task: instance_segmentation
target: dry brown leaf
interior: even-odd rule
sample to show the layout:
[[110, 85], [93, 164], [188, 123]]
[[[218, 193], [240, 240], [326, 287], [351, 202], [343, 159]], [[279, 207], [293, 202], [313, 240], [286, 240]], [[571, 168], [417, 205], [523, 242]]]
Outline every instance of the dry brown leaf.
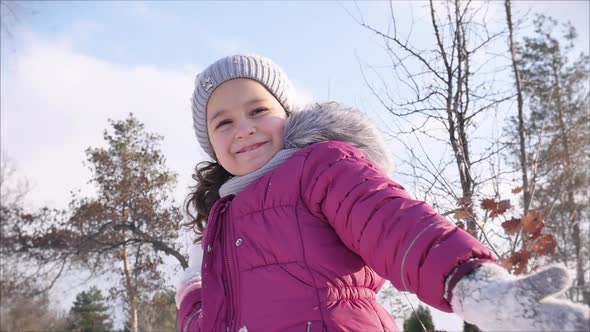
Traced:
[[483, 199], [481, 202], [481, 208], [485, 210], [492, 211], [496, 211], [497, 207], [497, 202], [493, 199]]
[[515, 234], [520, 231], [522, 226], [521, 221], [521, 219], [517, 218], [513, 218], [511, 219], [506, 221], [501, 224], [501, 225], [504, 229], [504, 230], [507, 235], [511, 235]]
[[529, 251], [525, 250], [520, 250], [522, 251], [514, 252], [510, 257], [510, 262], [512, 266], [513, 271], [515, 275], [526, 273], [528, 269], [528, 263], [532, 254]]
[[538, 255], [543, 256], [554, 255], [556, 251], [557, 247], [557, 242], [553, 236], [548, 234], [544, 234], [546, 235], [541, 236], [538, 240], [533, 243], [531, 250]]
[[531, 210], [527, 215], [522, 218], [522, 222], [523, 232], [533, 234], [538, 232], [544, 227], [544, 223], [542, 214], [535, 210]]

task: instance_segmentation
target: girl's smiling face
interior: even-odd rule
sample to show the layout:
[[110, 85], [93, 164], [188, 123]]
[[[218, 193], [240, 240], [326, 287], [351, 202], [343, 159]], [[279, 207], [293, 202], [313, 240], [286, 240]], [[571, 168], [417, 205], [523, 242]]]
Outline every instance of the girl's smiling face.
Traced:
[[230, 173], [237, 176], [248, 174], [258, 169], [268, 162], [284, 146], [284, 132], [287, 115], [286, 111], [274, 96], [261, 84], [253, 80], [240, 78], [227, 81], [218, 86], [210, 97], [207, 106], [207, 128], [209, 139], [219, 163]]

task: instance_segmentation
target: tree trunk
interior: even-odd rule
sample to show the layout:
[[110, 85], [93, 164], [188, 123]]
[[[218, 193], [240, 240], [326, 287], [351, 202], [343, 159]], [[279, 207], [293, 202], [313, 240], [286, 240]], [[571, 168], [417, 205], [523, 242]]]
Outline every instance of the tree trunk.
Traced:
[[554, 63], [553, 70], [553, 74], [555, 82], [556, 94], [556, 107], [558, 112], [559, 122], [559, 128], [561, 143], [565, 154], [567, 190], [567, 203], [570, 210], [570, 218], [569, 222], [573, 223], [572, 238], [574, 246], [576, 263], [576, 275], [575, 296], [574, 300], [588, 303], [590, 294], [586, 291], [586, 285], [583, 267], [584, 263], [581, 251], [581, 243], [579, 221], [576, 212], [575, 202], [573, 188], [574, 188], [573, 179], [573, 164], [567, 137], [567, 132], [563, 113], [560, 89], [561, 89], [559, 75]]
[[124, 272], [126, 280], [126, 284], [129, 301], [131, 332], [138, 332], [138, 315], [136, 297], [135, 288], [133, 287], [128, 254], [126, 244], [123, 248], [123, 254]]
[[473, 195], [474, 191], [473, 180], [471, 173], [471, 166], [468, 142], [465, 129], [466, 123], [464, 111], [469, 105], [463, 104], [462, 97], [470, 92], [466, 90], [469, 71], [467, 52], [465, 48], [465, 40], [459, 8], [460, 4], [458, 0], [454, 3], [456, 16], [454, 38], [456, 40], [453, 53], [457, 55], [457, 64], [453, 67], [452, 63], [448, 61], [444, 46], [438, 31], [438, 25], [435, 20], [434, 2], [430, 0], [430, 11], [432, 23], [437, 41], [438, 48], [445, 67], [446, 75], [446, 125], [449, 136], [449, 141], [454, 153], [461, 184], [462, 192], [462, 204], [470, 216], [466, 219], [467, 230], [477, 239], [477, 229], [473, 207]]
[[517, 64], [516, 55], [516, 48], [514, 42], [514, 37], [511, 12], [511, 0], [505, 0], [505, 6], [507, 19], [507, 23], [509, 31], [509, 37], [511, 57], [515, 81], [517, 96], [518, 120], [518, 130], [520, 150], [520, 159], [522, 178], [523, 204], [523, 215], [527, 215], [530, 206], [531, 198], [531, 192], [528, 177], [527, 166], [526, 141], [526, 135], [524, 122], [523, 103], [523, 98], [520, 74]]
[[[126, 285], [129, 303], [129, 312], [130, 316], [131, 332], [138, 332], [138, 315], [136, 289], [133, 284], [127, 244], [124, 244], [123, 249], [123, 254], [124, 272], [126, 280]], [[123, 202], [122, 219], [125, 223], [129, 221], [129, 205], [127, 192], [126, 191], [122, 197], [124, 197]], [[121, 154], [123, 169], [123, 180], [126, 181], [129, 173], [128, 158], [126, 151]], [[127, 240], [127, 235], [125, 232], [125, 240]]]

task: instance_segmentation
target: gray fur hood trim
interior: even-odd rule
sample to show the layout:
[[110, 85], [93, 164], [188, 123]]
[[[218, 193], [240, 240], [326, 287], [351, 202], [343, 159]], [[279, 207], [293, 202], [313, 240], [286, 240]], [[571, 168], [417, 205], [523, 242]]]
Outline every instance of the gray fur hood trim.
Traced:
[[362, 112], [342, 105], [336, 102], [329, 102], [325, 103], [316, 103], [308, 105], [301, 110], [290, 114], [285, 128], [285, 149], [296, 148], [302, 148], [311, 144], [331, 140], [346, 142], [360, 149], [365, 155], [370, 160], [380, 167], [386, 174], [390, 174], [394, 168], [387, 149], [379, 131]]

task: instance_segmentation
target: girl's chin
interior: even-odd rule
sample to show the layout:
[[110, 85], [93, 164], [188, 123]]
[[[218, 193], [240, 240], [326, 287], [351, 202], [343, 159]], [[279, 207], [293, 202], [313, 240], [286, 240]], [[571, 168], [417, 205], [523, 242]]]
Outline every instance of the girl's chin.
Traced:
[[247, 175], [263, 167], [271, 158], [267, 156], [255, 156], [257, 157], [249, 158], [246, 160], [239, 161], [237, 165], [233, 165], [235, 166], [233, 170], [227, 170], [234, 175], [239, 176]]

